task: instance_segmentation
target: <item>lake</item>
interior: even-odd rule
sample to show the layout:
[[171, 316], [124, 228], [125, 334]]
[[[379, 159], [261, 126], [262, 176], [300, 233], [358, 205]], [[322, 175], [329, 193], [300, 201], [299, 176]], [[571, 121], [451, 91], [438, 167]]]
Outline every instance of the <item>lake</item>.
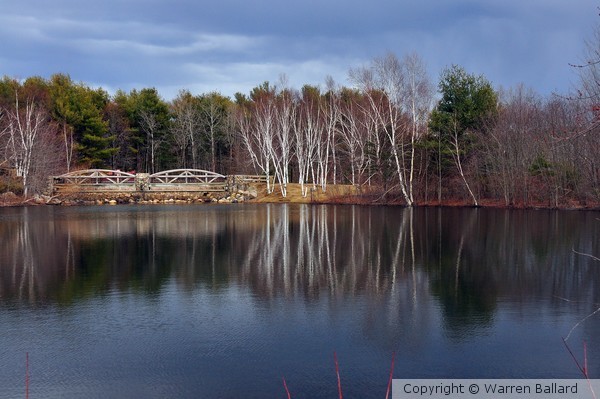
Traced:
[[214, 205], [0, 208], [0, 384], [3, 398], [24, 398], [26, 386], [26, 357], [28, 353], [28, 386], [30, 398], [286, 398], [283, 377], [293, 398], [336, 398], [337, 390], [334, 351], [337, 356], [344, 398], [385, 398], [392, 354], [395, 353], [394, 378], [580, 378], [580, 371], [561, 340], [565, 337], [575, 356], [583, 362], [583, 341], [587, 344], [587, 360], [591, 378], [600, 378], [600, 312], [578, 323], [600, 307], [600, 263], [586, 254], [600, 256], [600, 212], [576, 211], [421, 208], [263, 204]]

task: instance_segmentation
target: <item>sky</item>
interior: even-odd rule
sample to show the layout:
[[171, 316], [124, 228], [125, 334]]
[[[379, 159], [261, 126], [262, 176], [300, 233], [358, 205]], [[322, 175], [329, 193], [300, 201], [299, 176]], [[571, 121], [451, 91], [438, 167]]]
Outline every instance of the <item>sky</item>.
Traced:
[[415, 52], [425, 61], [432, 82], [436, 85], [444, 68], [456, 63], [475, 75], [483, 75], [496, 87], [510, 88], [522, 83], [543, 95], [569, 92], [577, 82], [576, 70], [569, 65], [585, 62], [586, 42], [592, 39], [600, 20], [597, 0], [297, 0], [168, 0], [0, 0], [0, 76], [22, 79], [32, 76], [48, 78], [55, 73], [68, 73], [74, 81], [105, 89], [109, 92], [155, 87], [166, 100], [173, 99], [182, 88], [198, 94], [216, 91], [231, 97], [236, 92], [248, 94], [252, 88], [266, 81], [277, 83], [283, 75], [291, 87], [300, 88], [305, 84], [324, 86], [329, 75], [340, 85], [349, 85], [348, 72], [390, 52], [400, 57]]

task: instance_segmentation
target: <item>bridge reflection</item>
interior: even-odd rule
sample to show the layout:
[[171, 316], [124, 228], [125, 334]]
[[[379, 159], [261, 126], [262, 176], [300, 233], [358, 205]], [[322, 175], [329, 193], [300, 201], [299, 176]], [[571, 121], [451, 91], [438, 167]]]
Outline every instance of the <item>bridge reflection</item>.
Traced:
[[386, 208], [348, 206], [262, 205], [236, 206], [164, 206], [154, 207], [128, 206], [105, 208], [28, 208], [3, 210], [0, 216], [0, 238], [4, 249], [0, 254], [0, 305], [19, 303], [26, 304], [70, 303], [78, 298], [100, 295], [116, 290], [132, 290], [153, 296], [173, 280], [184, 288], [218, 290], [234, 285], [249, 287], [258, 300], [267, 301], [277, 298], [332, 299], [365, 295], [405, 307], [435, 298], [451, 322], [471, 313], [492, 314], [500, 298], [542, 297], [555, 302], [561, 296], [571, 299], [585, 296], [587, 301], [600, 302], [600, 295], [593, 285], [600, 271], [590, 258], [573, 255], [572, 247], [582, 252], [599, 253], [600, 249], [592, 237], [597, 236], [597, 225], [582, 213], [527, 212]]

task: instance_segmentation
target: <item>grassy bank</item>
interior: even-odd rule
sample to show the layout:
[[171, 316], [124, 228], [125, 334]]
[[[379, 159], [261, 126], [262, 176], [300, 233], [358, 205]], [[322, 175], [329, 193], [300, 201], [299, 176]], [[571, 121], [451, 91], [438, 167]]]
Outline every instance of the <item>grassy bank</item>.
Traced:
[[[320, 187], [307, 186], [308, 190], [306, 197], [302, 195], [300, 185], [295, 183], [287, 184], [287, 194], [284, 198], [278, 184], [272, 193], [267, 193], [266, 186], [259, 187], [257, 191], [258, 197], [250, 201], [256, 203], [312, 203], [335, 204], [391, 205], [404, 206], [405, 202], [399, 192], [386, 192], [379, 187], [372, 186], [328, 185], [324, 193]], [[510, 209], [569, 209], [596, 210], [600, 209], [600, 203], [594, 202], [581, 203], [574, 201], [558, 208], [546, 202], [532, 203], [525, 205], [516, 203], [507, 205], [501, 199], [480, 199], [480, 207]], [[439, 201], [416, 201], [416, 206], [470, 207], [474, 206], [470, 198], [453, 198]]]

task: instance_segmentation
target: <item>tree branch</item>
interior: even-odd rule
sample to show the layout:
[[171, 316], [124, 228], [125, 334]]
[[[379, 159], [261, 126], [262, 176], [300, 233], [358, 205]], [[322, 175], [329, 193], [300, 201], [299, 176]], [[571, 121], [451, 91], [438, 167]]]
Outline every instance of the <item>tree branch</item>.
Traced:
[[591, 258], [596, 261], [600, 261], [600, 258], [597, 257], [590, 254], [579, 252], [574, 249], [572, 249], [573, 252], [579, 255], [585, 256]]

